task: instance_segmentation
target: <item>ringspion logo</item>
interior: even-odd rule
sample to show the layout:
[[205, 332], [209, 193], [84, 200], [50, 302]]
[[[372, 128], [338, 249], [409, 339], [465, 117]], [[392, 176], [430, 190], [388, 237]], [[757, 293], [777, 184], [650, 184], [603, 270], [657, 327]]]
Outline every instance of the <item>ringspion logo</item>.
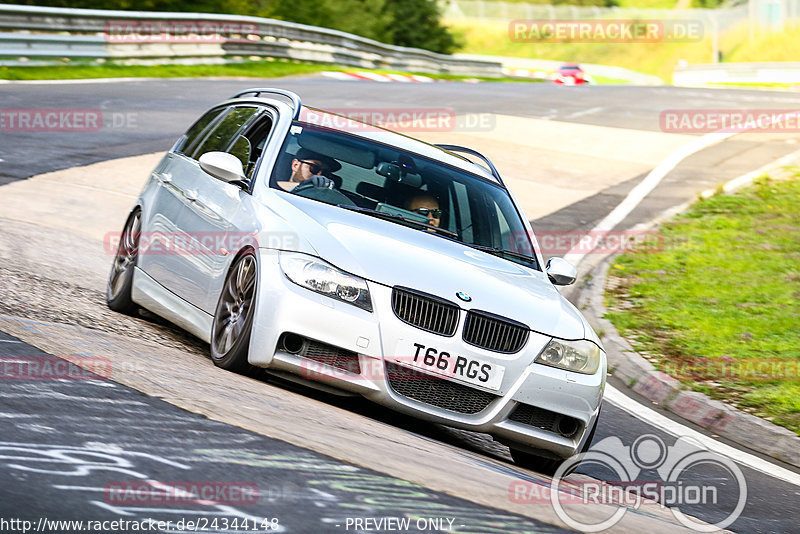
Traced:
[[[639, 437], [628, 447], [616, 435], [606, 438], [594, 445], [586, 452], [571, 458], [560, 465], [553, 477], [548, 495], [556, 514], [568, 527], [584, 532], [601, 532], [616, 525], [630, 509], [638, 509], [645, 500], [655, 501], [661, 508], [668, 509], [682, 525], [699, 532], [715, 532], [732, 524], [740, 516], [747, 501], [747, 485], [742, 471], [730, 458], [709, 450], [692, 438], [681, 437], [671, 446], [667, 446], [659, 436], [646, 434]], [[596, 471], [605, 471], [611, 483], [594, 480], [576, 483], [563, 480], [571, 471], [580, 465], [589, 466]], [[714, 506], [718, 520], [714, 523], [698, 522], [680, 510], [691, 505]], [[573, 512], [563, 505], [574, 503], [576, 496], [581, 504], [608, 505], [594, 515], [573, 516]], [[723, 501], [721, 494], [735, 492], [737, 496], [735, 502]], [[510, 487], [515, 490], [514, 495], [525, 497], [525, 492]]]

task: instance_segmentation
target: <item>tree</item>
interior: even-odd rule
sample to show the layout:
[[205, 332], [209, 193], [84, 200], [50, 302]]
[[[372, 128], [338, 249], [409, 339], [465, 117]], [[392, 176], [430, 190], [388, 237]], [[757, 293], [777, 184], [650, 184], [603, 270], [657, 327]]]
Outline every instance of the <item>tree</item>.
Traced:
[[384, 42], [388, 42], [386, 34], [386, 29], [389, 24], [388, 16], [383, 10], [385, 0], [293, 0], [277, 2], [273, 5], [268, 16], [284, 20], [316, 26], [326, 27]]
[[401, 46], [416, 47], [446, 54], [452, 53], [456, 47], [456, 42], [453, 36], [446, 27], [441, 24], [441, 16], [435, 0], [384, 0], [384, 11], [388, 16], [390, 23], [386, 32], [389, 37], [385, 42]]

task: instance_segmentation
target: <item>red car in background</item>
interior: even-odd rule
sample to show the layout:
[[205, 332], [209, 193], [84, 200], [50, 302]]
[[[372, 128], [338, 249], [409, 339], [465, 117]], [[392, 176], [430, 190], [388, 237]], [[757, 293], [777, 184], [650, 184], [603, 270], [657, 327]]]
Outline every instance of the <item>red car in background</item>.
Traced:
[[562, 85], [579, 85], [591, 83], [591, 78], [585, 74], [585, 73], [578, 64], [572, 63], [566, 63], [559, 68], [553, 79], [554, 83]]

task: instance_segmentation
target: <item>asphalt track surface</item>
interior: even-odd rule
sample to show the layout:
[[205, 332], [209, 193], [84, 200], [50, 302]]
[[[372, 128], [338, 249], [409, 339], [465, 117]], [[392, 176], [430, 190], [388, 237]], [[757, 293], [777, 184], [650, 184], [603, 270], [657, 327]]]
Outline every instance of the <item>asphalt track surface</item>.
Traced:
[[[4, 108], [49, 108], [102, 109], [107, 123], [101, 131], [76, 134], [3, 132], [0, 147], [0, 183], [7, 183], [44, 172], [120, 157], [165, 150], [205, 108], [245, 87], [263, 85], [250, 80], [159, 80], [104, 84], [24, 85], [0, 85], [0, 104]], [[461, 113], [494, 113], [658, 132], [660, 112], [667, 109], [704, 108], [798, 108], [800, 96], [752, 91], [714, 91], [693, 89], [616, 87], [566, 88], [537, 84], [375, 84], [364, 82], [334, 82], [317, 79], [289, 79], [276, 82], [282, 87], [295, 90], [319, 107], [406, 106], [412, 100], [415, 106], [450, 107]], [[114, 406], [115, 416], [108, 420], [105, 399], [130, 401], [137, 393], [105, 381], [92, 380], [65, 385], [20, 382], [2, 390], [2, 412], [27, 416], [32, 421], [4, 426], [3, 442], [47, 444], [47, 427], [57, 431], [60, 446], [76, 447], [90, 438], [131, 431], [131, 443], [144, 444], [153, 456], [181, 464], [182, 451], [213, 447], [227, 450], [232, 442], [247, 453], [267, 450], [302, 468], [305, 454], [324, 464], [326, 459], [308, 451], [193, 416], [139, 395], [138, 404]], [[697, 192], [750, 171], [798, 149], [797, 145], [764, 138], [742, 136], [698, 153], [681, 163], [619, 227], [627, 229], [695, 196]], [[3, 488], [1, 516], [76, 517], [91, 490], [65, 490], [50, 479], [34, 480], [33, 470], [2, 469]], [[741, 517], [729, 529], [738, 532], [796, 532], [800, 517], [796, 506], [799, 488], [744, 467], [748, 490], [747, 504]], [[632, 179], [534, 222], [537, 226], [567, 230], [590, 228], [616, 205], [639, 180]], [[480, 439], [432, 425], [415, 425], [380, 409], [342, 402], [344, 406], [366, 416], [408, 427], [428, 437], [497, 458], [508, 459], [504, 452]], [[655, 434], [669, 446], [677, 438], [606, 403], [595, 441], [614, 435], [629, 445], [644, 434]], [[252, 470], [245, 469], [242, 480], [261, 479], [273, 491], [276, 480], [292, 482], [297, 499], [307, 498], [308, 472], [290, 469], [286, 462], [254, 477]], [[719, 520], [707, 506], [687, 507], [686, 512], [708, 521]], [[142, 471], [145, 475], [163, 469], [164, 461], [149, 459]], [[79, 482], [97, 489], [114, 478]], [[149, 429], [156, 426], [173, 430], [154, 439]], [[582, 468], [587, 474], [606, 480], [608, 473]], [[185, 443], [191, 435], [199, 436], [196, 446]], [[208, 473], [194, 474], [200, 480], [213, 480]], [[304, 519], [313, 522], [327, 516], [314, 514]], [[697, 475], [713, 479], [718, 474], [708, 471]], [[432, 495], [433, 501], [448, 501], [443, 495]], [[344, 517], [333, 506], [331, 517]], [[171, 465], [180, 481], [182, 469]], [[552, 527], [530, 524], [536, 531]], [[226, 474], [231, 465], [216, 467]], [[202, 465], [212, 473], [215, 465]], [[464, 506], [449, 500], [447, 506]], [[73, 391], [52, 391], [62, 387]]]
[[[419, 532], [440, 532], [443, 526], [473, 533], [511, 532], [552, 533], [568, 531], [552, 525], [465, 501], [377, 472], [352, 465], [279, 440], [268, 438], [180, 410], [169, 404], [87, 372], [72, 380], [4, 380], [0, 397], [0, 420], [14, 418], [15, 430], [0, 437], [0, 477], [3, 481], [1, 517], [39, 524], [41, 518], [51, 521], [137, 521], [172, 522], [173, 531], [179, 521], [206, 526], [208, 531], [301, 532], [343, 532], [354, 530], [356, 518], [416, 516], [412, 530]], [[16, 358], [46, 366], [58, 359], [6, 335], [0, 334], [5, 359]]]

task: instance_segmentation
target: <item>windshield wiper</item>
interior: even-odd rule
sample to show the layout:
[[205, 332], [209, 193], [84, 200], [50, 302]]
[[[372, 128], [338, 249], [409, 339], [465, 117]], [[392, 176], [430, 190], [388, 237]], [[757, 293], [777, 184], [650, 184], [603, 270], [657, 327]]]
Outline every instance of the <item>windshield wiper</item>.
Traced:
[[500, 256], [501, 255], [515, 259], [519, 259], [531, 264], [538, 266], [536, 258], [532, 256], [521, 253], [493, 247], [483, 245], [471, 244], [467, 244], [468, 246], [491, 254]]
[[427, 223], [404, 217], [401, 215], [382, 212], [372, 209], [355, 206], [338, 204], [337, 207], [389, 220], [394, 220], [415, 225], [420, 228], [431, 230], [451, 238], [456, 239], [458, 238], [458, 234], [449, 230], [432, 225]]

